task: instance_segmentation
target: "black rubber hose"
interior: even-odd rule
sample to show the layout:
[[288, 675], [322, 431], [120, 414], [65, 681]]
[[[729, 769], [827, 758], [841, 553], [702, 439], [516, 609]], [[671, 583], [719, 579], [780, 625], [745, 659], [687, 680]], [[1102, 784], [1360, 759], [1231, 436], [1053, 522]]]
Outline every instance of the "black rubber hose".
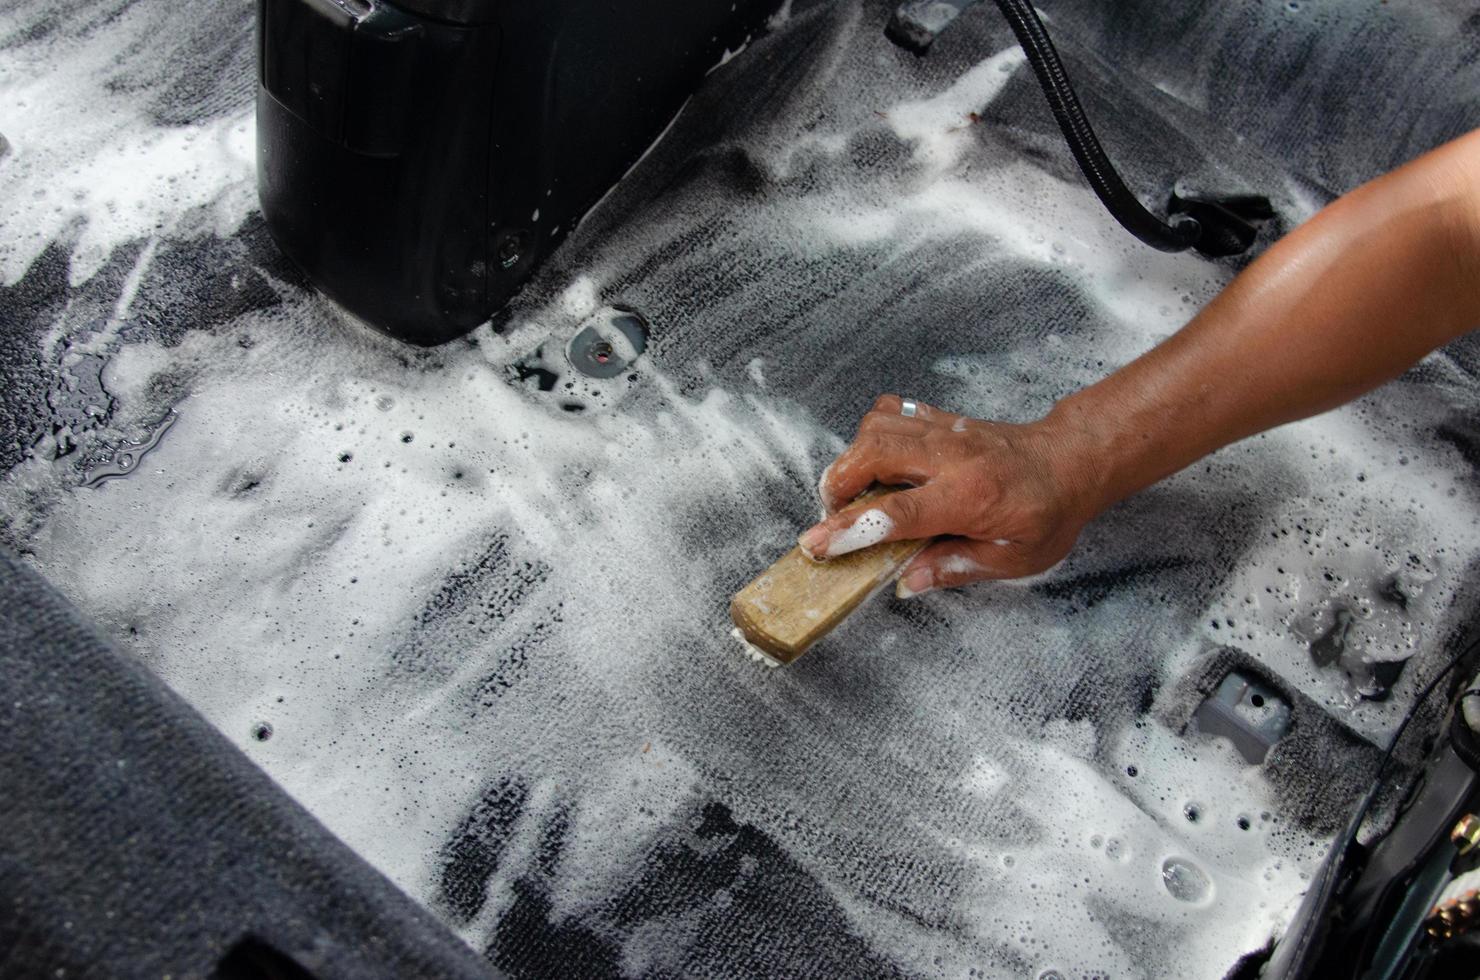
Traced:
[[1048, 34], [1028, 0], [995, 0], [1010, 25], [1038, 79], [1055, 118], [1083, 174], [1100, 200], [1122, 226], [1143, 243], [1165, 252], [1183, 251], [1194, 245], [1202, 232], [1197, 220], [1187, 215], [1174, 216], [1172, 225], [1163, 221], [1146, 209], [1117, 174], [1090, 126]]

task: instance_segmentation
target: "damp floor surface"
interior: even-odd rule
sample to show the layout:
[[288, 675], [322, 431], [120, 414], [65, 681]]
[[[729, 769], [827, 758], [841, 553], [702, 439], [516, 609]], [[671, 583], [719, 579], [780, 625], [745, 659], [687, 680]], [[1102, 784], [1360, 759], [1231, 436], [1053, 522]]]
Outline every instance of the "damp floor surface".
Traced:
[[[252, 3], [150, 0], [0, 1], [0, 535], [349, 844], [511, 976], [1217, 977], [1278, 934], [1404, 712], [1474, 609], [1480, 497], [1475, 347], [1459, 342], [1354, 406], [1229, 448], [1104, 515], [1047, 577], [902, 600], [879, 597], [797, 664], [773, 670], [746, 659], [728, 635], [727, 600], [816, 517], [815, 481], [878, 393], [897, 392], [980, 417], [1027, 421], [1175, 330], [1238, 271], [1238, 263], [1150, 252], [1112, 225], [1074, 171], [1032, 77], [991, 5], [975, 7], [921, 60], [885, 42], [886, 5], [798, 3], [708, 77], [659, 145], [585, 220], [498, 322], [434, 351], [409, 349], [346, 320], [274, 251], [254, 202]], [[1044, 2], [1043, 10], [1111, 155], [1149, 201], [1175, 178], [1269, 194], [1280, 215], [1259, 246], [1355, 184], [1480, 123], [1480, 21], [1458, 4]], [[1192, 713], [1230, 669], [1265, 680], [1294, 721], [1261, 765], [1197, 729]], [[654, 334], [632, 373], [598, 383], [564, 370], [564, 341], [612, 305], [640, 310]]]

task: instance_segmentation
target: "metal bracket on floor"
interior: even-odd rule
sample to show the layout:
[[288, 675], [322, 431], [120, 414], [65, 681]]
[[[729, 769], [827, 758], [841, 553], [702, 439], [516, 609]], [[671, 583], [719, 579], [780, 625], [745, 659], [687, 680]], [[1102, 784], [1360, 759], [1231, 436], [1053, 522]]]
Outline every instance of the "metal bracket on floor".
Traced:
[[885, 30], [886, 37], [894, 43], [918, 56], [923, 56], [939, 34], [952, 24], [961, 13], [982, 0], [909, 0], [896, 8]]
[[1232, 671], [1221, 680], [1218, 688], [1194, 711], [1193, 720], [1198, 730], [1229, 739], [1248, 763], [1256, 765], [1262, 763], [1270, 750], [1290, 727], [1291, 705], [1274, 689], [1238, 671]]

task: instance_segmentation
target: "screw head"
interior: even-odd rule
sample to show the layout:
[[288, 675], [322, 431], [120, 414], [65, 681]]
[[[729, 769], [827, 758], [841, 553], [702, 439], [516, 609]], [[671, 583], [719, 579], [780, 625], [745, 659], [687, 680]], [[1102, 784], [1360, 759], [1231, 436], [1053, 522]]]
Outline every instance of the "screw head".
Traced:
[[1473, 814], [1466, 814], [1455, 826], [1451, 833], [1451, 840], [1461, 855], [1467, 854], [1480, 844], [1480, 818]]
[[496, 255], [501, 267], [507, 270], [515, 266], [521, 259], [529, 238], [528, 234], [522, 230], [509, 235], [499, 244]]

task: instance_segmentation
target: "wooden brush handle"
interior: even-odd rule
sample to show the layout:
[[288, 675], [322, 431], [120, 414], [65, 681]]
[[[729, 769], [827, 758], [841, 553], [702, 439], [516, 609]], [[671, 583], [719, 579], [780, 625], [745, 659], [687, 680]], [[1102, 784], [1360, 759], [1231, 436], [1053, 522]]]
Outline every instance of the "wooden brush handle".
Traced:
[[[737, 594], [730, 604], [731, 617], [746, 641], [780, 663], [791, 663], [829, 632], [874, 592], [893, 581], [906, 564], [930, 542], [924, 539], [883, 543], [820, 562], [810, 559], [796, 546]], [[890, 491], [876, 491], [859, 498], [865, 500], [879, 497]]]

